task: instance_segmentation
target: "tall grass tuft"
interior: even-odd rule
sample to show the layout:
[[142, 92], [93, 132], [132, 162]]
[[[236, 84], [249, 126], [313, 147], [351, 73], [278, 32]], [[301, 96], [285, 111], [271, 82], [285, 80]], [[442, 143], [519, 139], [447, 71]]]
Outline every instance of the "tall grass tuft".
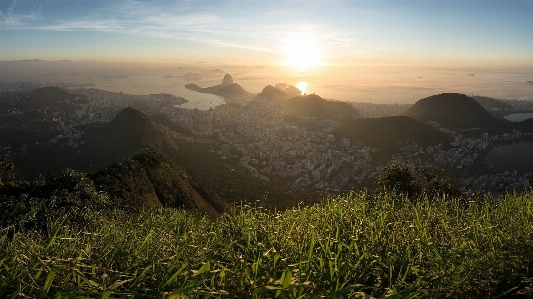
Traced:
[[246, 208], [237, 212], [227, 213], [217, 220], [197, 217], [184, 211], [169, 209], [146, 211], [136, 214], [114, 211], [107, 215], [93, 214], [91, 229], [82, 230], [65, 224], [61, 219], [50, 220], [47, 235], [12, 228], [0, 232], [0, 298], [74, 298], [78, 297], [103, 298], [386, 298], [486, 298], [518, 294], [533, 296], [533, 193], [509, 194], [495, 201], [488, 199], [477, 202], [466, 202], [451, 198], [425, 198], [415, 201], [392, 193], [370, 198], [366, 193], [352, 193], [347, 195], [326, 198], [322, 203], [310, 206], [300, 206], [281, 212], [269, 212], [256, 208]]

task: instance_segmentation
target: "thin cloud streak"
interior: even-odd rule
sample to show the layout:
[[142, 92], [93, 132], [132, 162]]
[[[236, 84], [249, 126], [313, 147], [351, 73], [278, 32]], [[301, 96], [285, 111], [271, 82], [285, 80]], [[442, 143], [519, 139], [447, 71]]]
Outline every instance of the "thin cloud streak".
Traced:
[[[352, 43], [346, 38], [331, 40], [325, 35], [318, 34], [320, 25], [292, 25], [288, 24], [270, 25], [260, 25], [252, 18], [236, 19], [220, 16], [212, 13], [192, 12], [187, 2], [180, 2], [172, 5], [158, 6], [137, 1], [123, 0], [95, 10], [75, 19], [63, 19], [54, 23], [42, 24], [35, 22], [36, 18], [13, 14], [17, 1], [14, 1], [9, 10], [8, 16], [1, 15], [7, 22], [0, 26], [0, 30], [28, 30], [51, 31], [83, 31], [108, 32], [171, 39], [178, 39], [209, 44], [215, 47], [235, 48], [272, 53], [279, 53], [283, 51], [270, 45], [278, 44], [289, 36], [298, 32], [307, 32], [322, 40], [322, 44], [343, 43], [347, 46]], [[247, 38], [255, 41], [253, 45], [242, 40]], [[247, 23], [246, 30], [242, 29], [242, 23]], [[294, 28], [288, 32], [286, 28]]]

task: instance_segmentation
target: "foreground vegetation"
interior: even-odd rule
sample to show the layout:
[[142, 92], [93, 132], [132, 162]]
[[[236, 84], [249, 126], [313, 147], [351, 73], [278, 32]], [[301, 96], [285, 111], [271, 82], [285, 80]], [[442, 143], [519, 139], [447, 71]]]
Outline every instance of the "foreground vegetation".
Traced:
[[93, 213], [88, 210], [83, 212], [92, 225], [80, 226], [69, 220], [68, 215], [48, 219], [46, 233], [12, 226], [0, 232], [0, 297], [63, 298], [87, 297], [98, 298], [150, 297], [155, 298], [365, 298], [373, 297], [402, 298], [484, 298], [516, 295], [531, 296], [533, 285], [533, 193], [505, 196], [496, 201], [488, 199], [474, 202], [450, 198], [423, 198], [415, 201], [396, 194], [385, 194], [375, 197], [362, 193], [353, 193], [345, 196], [331, 197], [322, 203], [308, 207], [301, 206], [281, 212], [267, 212], [259, 207], [244, 207], [240, 211], [227, 213], [215, 220], [195, 216], [185, 211], [166, 209], [147, 211], [134, 214], [120, 211]]

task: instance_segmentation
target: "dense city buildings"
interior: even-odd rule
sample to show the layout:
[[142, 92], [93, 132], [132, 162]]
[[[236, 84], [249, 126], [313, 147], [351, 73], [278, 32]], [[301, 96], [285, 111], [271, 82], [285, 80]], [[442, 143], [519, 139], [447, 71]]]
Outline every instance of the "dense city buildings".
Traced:
[[[483, 159], [492, 147], [507, 142], [532, 137], [532, 133], [524, 134], [514, 129], [508, 133], [496, 134], [483, 133], [478, 136], [463, 137], [464, 132], [443, 128], [437, 122], [429, 122], [431, 126], [453, 137], [453, 141], [448, 144], [436, 144], [424, 147], [414, 141], [408, 140], [399, 145], [399, 150], [386, 159], [375, 159], [376, 149], [357, 141], [335, 136], [332, 132], [342, 126], [342, 122], [324, 118], [295, 116], [295, 111], [280, 108], [276, 99], [256, 98], [244, 104], [225, 104], [205, 110], [179, 108], [184, 99], [165, 94], [147, 95], [128, 95], [81, 87], [70, 92], [86, 99], [70, 114], [55, 118], [55, 125], [50, 127], [53, 137], [42, 144], [76, 147], [78, 143], [83, 142], [84, 125], [109, 122], [122, 109], [132, 106], [142, 110], [166, 115], [175, 123], [193, 133], [185, 134], [164, 126], [165, 131], [173, 137], [190, 142], [206, 143], [225, 161], [248, 171], [249, 175], [266, 181], [273, 180], [284, 182], [293, 188], [336, 192], [363, 188], [369, 185], [387, 164], [394, 163], [410, 167], [421, 166], [431, 170], [443, 168], [456, 179], [456, 183], [468, 190], [484, 189], [496, 192], [510, 189], [521, 190], [529, 185], [532, 173], [504, 172], [489, 171], [479, 175], [479, 169], [484, 167]], [[405, 111], [404, 105], [385, 105], [383, 111], [379, 112], [380, 105], [365, 105], [358, 103], [353, 106], [367, 107], [365, 115], [393, 115]], [[0, 90], [14, 92], [29, 91], [39, 86], [29, 82], [16, 83], [2, 83]], [[10, 148], [5, 147], [2, 152], [13, 155], [20, 154]], [[529, 104], [516, 101], [517, 108]]]

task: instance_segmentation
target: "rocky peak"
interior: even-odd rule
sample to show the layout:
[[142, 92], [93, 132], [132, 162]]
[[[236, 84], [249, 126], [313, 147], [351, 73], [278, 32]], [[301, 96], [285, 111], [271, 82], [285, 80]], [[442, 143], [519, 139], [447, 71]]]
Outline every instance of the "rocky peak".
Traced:
[[230, 74], [226, 74], [224, 77], [222, 82], [222, 86], [224, 86], [228, 85], [233, 84], [233, 80]]

